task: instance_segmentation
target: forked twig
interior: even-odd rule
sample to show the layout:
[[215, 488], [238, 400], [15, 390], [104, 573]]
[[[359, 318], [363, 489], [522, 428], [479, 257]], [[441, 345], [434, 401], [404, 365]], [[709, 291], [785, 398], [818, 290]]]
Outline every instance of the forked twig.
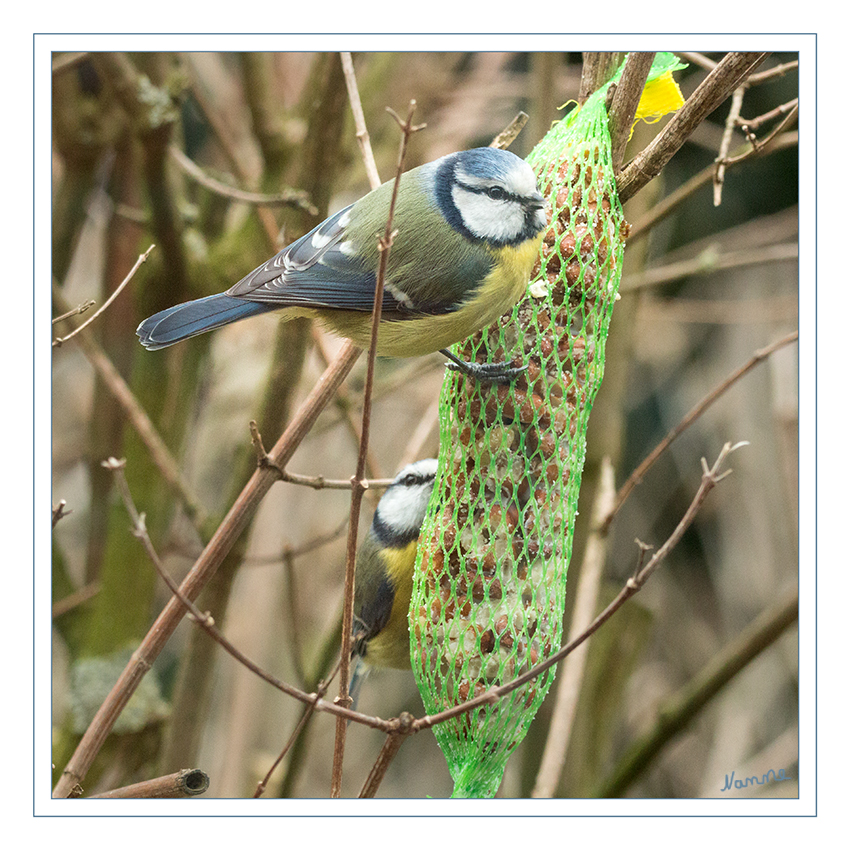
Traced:
[[[361, 436], [356, 472], [352, 479], [352, 498], [346, 559], [339, 689], [337, 703], [347, 706], [350, 700], [348, 691], [353, 624], [354, 592], [354, 577], [360, 507], [365, 489], [363, 482], [365, 471], [371, 420], [371, 399], [374, 380], [374, 364], [376, 355], [387, 266], [394, 238], [393, 220], [409, 137], [426, 126], [412, 124], [416, 103], [412, 99], [406, 121], [402, 121], [396, 113], [389, 109], [402, 131], [397, 167], [384, 234], [379, 243], [379, 264], [377, 273], [373, 306], [371, 335], [364, 391]], [[342, 717], [337, 718], [331, 786], [331, 797], [338, 797], [341, 789], [343, 757], [347, 724]]]
[[[151, 245], [144, 253], [140, 255], [136, 262], [124, 279], [99, 309], [87, 320], [75, 328], [72, 332], [65, 336], [55, 338], [52, 343], [53, 347], [59, 347], [79, 333], [90, 324], [104, 312], [132, 279], [139, 267], [144, 263], [155, 246]], [[67, 317], [68, 313], [65, 313], [62, 318]], [[77, 312], [83, 312], [78, 307]]]

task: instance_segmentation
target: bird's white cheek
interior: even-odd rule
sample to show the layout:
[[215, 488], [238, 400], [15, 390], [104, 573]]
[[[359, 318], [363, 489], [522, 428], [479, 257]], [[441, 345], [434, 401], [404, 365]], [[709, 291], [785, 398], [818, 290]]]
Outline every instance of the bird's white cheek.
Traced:
[[513, 201], [495, 201], [484, 195], [468, 192], [459, 187], [453, 187], [453, 198], [467, 229], [475, 236], [495, 241], [511, 240], [523, 230], [524, 216], [521, 207]]

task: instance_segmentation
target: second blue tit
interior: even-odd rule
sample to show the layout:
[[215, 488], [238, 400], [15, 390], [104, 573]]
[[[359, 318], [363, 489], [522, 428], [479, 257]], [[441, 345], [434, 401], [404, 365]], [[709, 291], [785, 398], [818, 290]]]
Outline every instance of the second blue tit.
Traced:
[[423, 459], [407, 466], [399, 472], [379, 502], [371, 526], [358, 551], [355, 572], [355, 582], [353, 652], [355, 660], [350, 691], [355, 700], [365, 672], [364, 667], [411, 668], [408, 619], [418, 539], [434, 483], [437, 467], [436, 459]]
[[[441, 350], [485, 327], [513, 306], [525, 291], [548, 217], [531, 166], [512, 153], [494, 148], [480, 148], [451, 154], [402, 175], [392, 224], [397, 233], [388, 259], [377, 354], [396, 357], [417, 356]], [[159, 349], [226, 324], [272, 310], [284, 310], [282, 317], [307, 316], [319, 319], [330, 330], [368, 349], [379, 256], [378, 237], [385, 231], [393, 185], [391, 180], [337, 213], [243, 278], [226, 292], [171, 307], [143, 321], [136, 332], [147, 349]]]

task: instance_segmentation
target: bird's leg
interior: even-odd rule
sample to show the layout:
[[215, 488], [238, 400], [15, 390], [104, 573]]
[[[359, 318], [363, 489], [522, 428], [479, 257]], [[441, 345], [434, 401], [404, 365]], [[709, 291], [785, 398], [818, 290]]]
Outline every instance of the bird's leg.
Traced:
[[446, 356], [451, 362], [447, 363], [446, 367], [451, 370], [460, 372], [482, 383], [498, 383], [509, 384], [526, 370], [528, 366], [514, 367], [508, 362], [479, 364], [464, 361], [454, 355], [448, 349], [440, 349], [440, 353]]

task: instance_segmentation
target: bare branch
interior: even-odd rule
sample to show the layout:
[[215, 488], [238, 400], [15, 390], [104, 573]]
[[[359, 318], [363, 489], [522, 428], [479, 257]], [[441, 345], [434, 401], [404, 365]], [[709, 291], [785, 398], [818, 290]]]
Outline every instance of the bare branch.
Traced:
[[796, 331], [757, 351], [748, 361], [736, 370], [702, 399], [666, 436], [633, 472], [620, 488], [613, 508], [602, 523], [603, 529], [607, 529], [615, 516], [619, 511], [633, 489], [640, 483], [647, 472], [673, 441], [697, 420], [705, 410], [726, 392], [730, 387], [773, 353], [798, 339], [798, 332]]
[[96, 581], [85, 585], [75, 591], [53, 603], [51, 609], [51, 617], [54, 619], [72, 610], [95, 596], [100, 592], [101, 588], [100, 582]]
[[[640, 236], [646, 236], [650, 230], [674, 211], [680, 204], [713, 179], [716, 165], [713, 163], [693, 176], [653, 207], [641, 218], [632, 224], [629, 237], [630, 243]], [[798, 144], [798, 133], [788, 132], [773, 138], [768, 142], [764, 142], [756, 149], [750, 144], [745, 144], [739, 154], [725, 161], [727, 168], [757, 156], [761, 156], [780, 151]]]
[[253, 796], [257, 798], [261, 797], [267, 786], [274, 771], [290, 751], [313, 714], [319, 701], [324, 697], [329, 683], [320, 682], [313, 703], [305, 707], [301, 717], [292, 732], [286, 744], [267, 772], [263, 779], [259, 782]]
[[616, 178], [619, 198], [624, 201], [631, 197], [657, 175], [670, 159], [687, 140], [699, 124], [736, 89], [769, 54], [761, 52], [747, 53], [729, 53], [708, 75], [652, 142], [631, 161]]
[[624, 54], [613, 52], [584, 52], [583, 59], [578, 101], [580, 106], [584, 104], [588, 97], [610, 79], [614, 72], [622, 61]]
[[[87, 320], [77, 327], [70, 333], [64, 337], [54, 339], [52, 343], [53, 347], [59, 347], [64, 343], [71, 339], [90, 324], [106, 310], [125, 287], [132, 279], [139, 267], [144, 263], [155, 246], [151, 245], [138, 259], [128, 274], [100, 308]], [[69, 313], [65, 313], [61, 318], [65, 318], [69, 315], [73, 315], [74, 310]], [[75, 312], [82, 312], [80, 308]]]
[[[381, 318], [384, 284], [389, 256], [395, 234], [393, 222], [400, 180], [404, 170], [404, 161], [410, 135], [426, 126], [412, 124], [416, 103], [411, 100], [407, 118], [404, 122], [391, 110], [387, 108], [399, 124], [402, 134], [396, 172], [384, 234], [379, 241], [379, 260], [373, 304], [371, 335], [364, 391], [361, 436], [356, 472], [352, 479], [352, 492], [345, 576], [339, 690], [336, 702], [346, 706], [350, 700], [348, 689], [353, 626], [354, 580], [359, 515], [364, 489], [363, 482], [366, 464], [371, 420], [371, 403], [374, 380], [374, 367]], [[331, 789], [331, 797], [339, 797], [342, 778], [342, 765], [347, 724], [341, 717], [337, 719]]]
[[799, 68], [799, 61], [794, 60], [789, 62], [785, 63], [752, 75], [749, 81], [750, 85], [755, 85], [770, 81], [784, 75], [790, 71]]
[[293, 189], [286, 189], [274, 194], [255, 193], [236, 188], [211, 177], [199, 166], [174, 145], [170, 145], [168, 151], [172, 159], [180, 166], [181, 170], [197, 183], [215, 194], [237, 201], [257, 206], [286, 206], [303, 210], [313, 216], [318, 215], [318, 209], [310, 202], [306, 192]]
[[729, 112], [726, 120], [716, 163], [713, 181], [714, 191], [713, 202], [715, 207], [720, 206], [726, 167], [726, 160], [732, 140], [734, 130], [740, 115], [746, 87], [740, 85], [733, 93]]
[[491, 142], [489, 147], [501, 149], [507, 149], [520, 133], [530, 118], [527, 113], [520, 111], [510, 124], [495, 137]]
[[797, 109], [799, 104], [799, 98], [794, 99], [778, 106], [764, 114], [751, 119], [747, 119], [739, 117], [737, 123], [745, 133], [758, 129], [761, 125], [781, 116], [786, 115]]
[[765, 611], [732, 641], [713, 657], [695, 677], [666, 701], [656, 712], [657, 721], [653, 728], [632, 743], [613, 772], [591, 796], [595, 798], [619, 797], [649, 765], [667, 743], [679, 733], [729, 681], [777, 640], [798, 618], [798, 595], [796, 589], [769, 609]]
[[370, 141], [360, 98], [354, 70], [352, 57], [350, 52], [341, 52], [340, 56], [346, 85], [355, 122], [356, 135], [361, 151], [371, 189], [377, 188], [381, 183]]
[[[183, 475], [176, 460], [168, 448], [152, 421], [110, 359], [86, 329], [74, 338], [89, 362], [122, 409], [147, 450], [152, 462], [157, 468], [167, 485], [179, 500], [184, 511], [196, 528], [201, 529], [207, 521], [207, 514], [200, 501]], [[53, 282], [53, 299], [63, 311], [67, 303], [61, 289]]]
[[183, 798], [199, 796], [209, 788], [209, 776], [202, 770], [196, 768], [182, 770], [171, 774], [98, 794], [92, 795], [86, 799], [146, 799]]
[[717, 65], [717, 63], [700, 53], [696, 52], [677, 52], [675, 54], [685, 61], [709, 71], [713, 70]]
[[[334, 489], [351, 490], [353, 486], [351, 479], [328, 479], [322, 476], [310, 476], [293, 473], [279, 467], [271, 461], [263, 446], [262, 439], [255, 421], [251, 420], [249, 424], [252, 443], [257, 454], [258, 467], [274, 470], [281, 481], [307, 487], [318, 490], [327, 489]], [[386, 488], [392, 483], [392, 479], [370, 479], [362, 478], [360, 483], [364, 490]]]
[[53, 318], [51, 323], [54, 325], [58, 323], [74, 316], [79, 315], [85, 312], [96, 304], [95, 300], [90, 300], [70, 310], [57, 317]]
[[745, 249], [720, 254], [715, 247], [708, 247], [694, 257], [654, 267], [626, 277], [620, 289], [623, 293], [663, 284], [700, 274], [706, 274], [720, 270], [772, 263], [796, 261], [799, 255], [798, 244], [795, 242], [766, 245], [759, 248]]
[[52, 513], [52, 528], [55, 528], [58, 522], [73, 511], [66, 511], [66, 502], [63, 498], [57, 505], [53, 506]]
[[150, 539], [145, 522], [145, 515], [137, 510], [124, 474], [125, 460], [110, 458], [101, 464], [114, 473], [118, 488], [132, 523], [132, 533], [142, 544], [149, 558], [160, 576], [169, 588], [175, 600], [210, 637], [238, 661], [262, 679], [284, 693], [318, 709], [342, 715], [347, 720], [357, 720], [387, 731], [393, 728], [392, 721], [383, 721], [324, 702], [318, 694], [309, 694], [276, 678], [250, 659], [230, 642], [218, 629], [210, 612], [201, 612], [174, 581], [165, 569]]
[[752, 133], [748, 133], [748, 139], [752, 147], [751, 151], [746, 151], [733, 158], [728, 158], [723, 161], [726, 166], [741, 161], [749, 156], [757, 153], [764, 148], [787, 127], [796, 120], [798, 112], [798, 104], [795, 102], [781, 123], [775, 127], [764, 139], [758, 140]]
[[609, 121], [612, 144], [612, 164], [616, 172], [620, 169], [635, 117], [636, 112], [655, 54], [654, 52], [633, 52], [628, 55], [622, 74], [616, 85], [609, 113]]
[[398, 719], [396, 727], [388, 735], [372, 769], [360, 793], [360, 798], [373, 798], [393, 759], [407, 736], [413, 732], [413, 716], [406, 712], [402, 712]]

